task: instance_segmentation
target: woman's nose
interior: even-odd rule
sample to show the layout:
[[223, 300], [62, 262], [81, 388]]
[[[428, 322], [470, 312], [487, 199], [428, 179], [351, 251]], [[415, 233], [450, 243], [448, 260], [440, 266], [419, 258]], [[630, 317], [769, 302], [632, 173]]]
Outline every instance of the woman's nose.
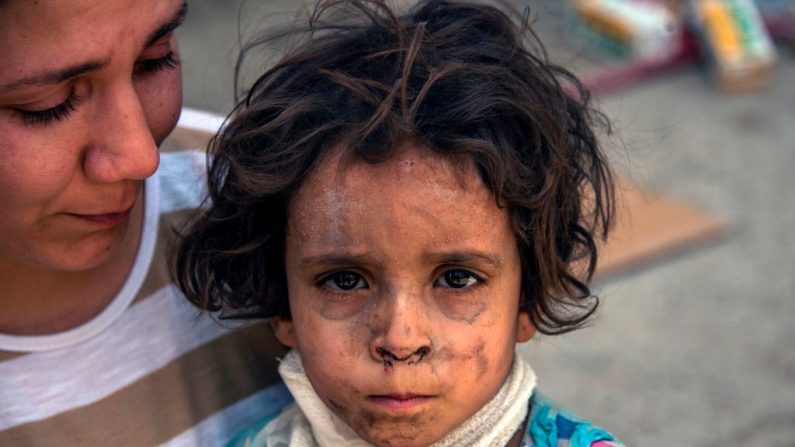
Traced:
[[159, 162], [159, 151], [146, 117], [146, 112], [132, 84], [115, 89], [107, 95], [98, 106], [92, 133], [83, 158], [83, 169], [89, 179], [96, 182], [109, 183], [127, 180], [142, 180], [152, 175], [157, 169]]
[[434, 354], [434, 347], [428, 313], [424, 301], [418, 296], [406, 293], [396, 293], [381, 299], [376, 309], [373, 333], [369, 348], [371, 358], [380, 363], [395, 365], [399, 363], [412, 364], [424, 361]]

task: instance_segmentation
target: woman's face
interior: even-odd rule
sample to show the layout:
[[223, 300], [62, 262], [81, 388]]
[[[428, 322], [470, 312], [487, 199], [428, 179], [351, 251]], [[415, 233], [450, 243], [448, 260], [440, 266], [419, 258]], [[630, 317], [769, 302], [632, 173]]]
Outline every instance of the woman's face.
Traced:
[[176, 125], [181, 106], [181, 75], [174, 29], [181, 23], [185, 12], [183, 0], [7, 0], [0, 3], [0, 207], [0, 267], [19, 264], [57, 270], [84, 270], [96, 267], [111, 257], [128, 230], [130, 213], [141, 206], [142, 180], [153, 174], [159, 163], [158, 145]]
[[377, 165], [357, 161], [343, 169], [337, 160], [323, 162], [291, 200], [285, 251], [285, 260], [292, 320], [276, 322], [276, 332], [281, 341], [299, 350], [310, 382], [324, 403], [368, 442], [378, 446], [394, 445], [411, 446], [429, 445], [469, 418], [496, 394], [511, 368], [516, 342], [529, 340], [534, 331], [526, 314], [519, 312], [521, 266], [508, 211], [499, 207], [473, 167], [463, 172], [442, 158], [408, 146], [391, 159]]

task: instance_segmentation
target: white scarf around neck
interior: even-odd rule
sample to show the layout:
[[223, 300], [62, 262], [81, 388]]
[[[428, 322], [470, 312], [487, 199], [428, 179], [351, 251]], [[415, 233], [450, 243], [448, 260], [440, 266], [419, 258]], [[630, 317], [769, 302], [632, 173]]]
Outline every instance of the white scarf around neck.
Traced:
[[[292, 349], [281, 362], [279, 371], [296, 402], [270, 423], [255, 437], [253, 445], [265, 445], [269, 447], [373, 447], [355, 433], [352, 428], [330, 411], [317, 395], [306, 375], [299, 354]], [[475, 414], [429, 447], [469, 446], [480, 447], [505, 446], [527, 416], [529, 399], [536, 384], [536, 376], [528, 363], [516, 353], [511, 371], [497, 394]]]

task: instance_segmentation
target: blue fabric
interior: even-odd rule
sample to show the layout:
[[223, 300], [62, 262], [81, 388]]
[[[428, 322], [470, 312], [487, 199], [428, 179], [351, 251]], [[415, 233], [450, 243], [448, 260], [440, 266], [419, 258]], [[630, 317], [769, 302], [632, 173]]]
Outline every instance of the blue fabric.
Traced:
[[521, 444], [525, 447], [589, 447], [597, 441], [609, 441], [614, 446], [619, 447], [623, 446], [610, 433], [584, 420], [578, 416], [564, 409], [559, 405], [536, 391], [530, 399], [530, 419], [527, 431]]
[[236, 435], [227, 445], [227, 447], [245, 447], [247, 441], [254, 439], [257, 434], [272, 420], [276, 418], [285, 408], [294, 402], [293, 398], [285, 384], [280, 382], [268, 388], [265, 392], [263, 397], [269, 404], [265, 412], [263, 417]]

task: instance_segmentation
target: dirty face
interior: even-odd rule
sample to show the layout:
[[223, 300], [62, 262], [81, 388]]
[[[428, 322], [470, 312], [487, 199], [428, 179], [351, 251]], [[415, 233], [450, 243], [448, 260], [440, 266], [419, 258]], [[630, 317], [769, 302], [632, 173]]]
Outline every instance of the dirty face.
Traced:
[[117, 253], [130, 228], [130, 216], [140, 216], [142, 181], [154, 173], [159, 163], [158, 145], [176, 125], [181, 106], [181, 85], [177, 45], [174, 31], [184, 16], [184, 0], [15, 0], [0, 2], [0, 208], [0, 269], [21, 266], [64, 271], [84, 271], [97, 267]]
[[294, 196], [289, 211], [285, 258], [292, 320], [276, 322], [276, 333], [283, 342], [299, 350], [310, 382], [324, 403], [363, 438], [376, 446], [418, 446], [431, 444], [469, 418], [496, 394], [510, 371], [516, 341], [527, 341], [534, 333], [526, 314], [519, 315], [520, 262], [507, 210], [497, 207], [493, 195], [470, 166], [465, 168], [406, 143], [392, 159], [375, 165], [357, 161], [341, 169], [338, 155], [326, 160]]

